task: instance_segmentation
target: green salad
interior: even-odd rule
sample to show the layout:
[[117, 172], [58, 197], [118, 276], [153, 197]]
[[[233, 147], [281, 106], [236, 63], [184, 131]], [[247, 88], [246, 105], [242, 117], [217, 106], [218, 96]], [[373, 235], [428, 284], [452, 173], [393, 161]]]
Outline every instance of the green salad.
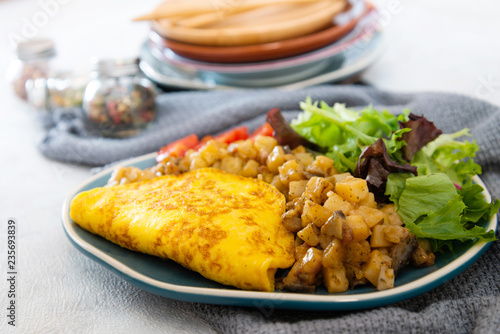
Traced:
[[359, 177], [365, 178], [378, 201], [393, 202], [406, 227], [420, 239], [429, 239], [435, 251], [442, 251], [448, 248], [453, 249], [453, 242], [479, 239], [487, 242], [496, 240], [495, 231], [487, 231], [480, 225], [496, 214], [500, 206], [500, 202], [495, 199], [488, 203], [482, 194], [483, 188], [471, 180], [473, 176], [481, 173], [481, 167], [473, 161], [479, 148], [475, 141], [461, 140], [471, 136], [468, 128], [455, 133], [445, 134], [426, 118], [417, 116], [405, 109], [400, 115], [394, 115], [385, 110], [379, 111], [369, 107], [359, 111], [348, 108], [342, 104], [329, 105], [323, 102], [312, 102], [310, 97], [300, 104], [302, 111], [290, 124], [293, 130], [314, 145], [313, 150], [317, 150], [333, 159], [338, 170], [342, 172], [348, 171]]

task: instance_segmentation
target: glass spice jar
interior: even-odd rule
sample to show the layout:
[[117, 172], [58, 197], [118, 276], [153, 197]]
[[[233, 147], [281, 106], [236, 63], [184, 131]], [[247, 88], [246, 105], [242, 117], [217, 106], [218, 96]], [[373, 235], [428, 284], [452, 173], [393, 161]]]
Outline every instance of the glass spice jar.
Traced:
[[15, 58], [12, 62], [8, 70], [7, 77], [12, 86], [14, 93], [23, 100], [28, 100], [28, 95], [26, 87], [26, 83], [46, 78], [50, 75], [51, 63], [56, 54], [55, 45], [52, 40], [46, 39], [33, 39], [28, 41], [17, 43], [15, 50]]
[[52, 112], [59, 109], [68, 109], [76, 107], [81, 108], [82, 104], [83, 96], [84, 91], [89, 80], [87, 73], [79, 72], [67, 72], [55, 72], [47, 78], [43, 78], [31, 79], [26, 82], [27, 99], [30, 104], [38, 110]]
[[88, 128], [107, 137], [125, 137], [135, 135], [155, 119], [155, 85], [142, 75], [139, 69], [137, 58], [129, 60], [100, 60], [95, 62], [91, 77], [83, 96], [83, 110], [84, 120]]
[[60, 108], [69, 108], [82, 106], [83, 97], [84, 91], [88, 82], [88, 76], [84, 74], [66, 72], [62, 72], [47, 79], [47, 87], [48, 107], [52, 110]]

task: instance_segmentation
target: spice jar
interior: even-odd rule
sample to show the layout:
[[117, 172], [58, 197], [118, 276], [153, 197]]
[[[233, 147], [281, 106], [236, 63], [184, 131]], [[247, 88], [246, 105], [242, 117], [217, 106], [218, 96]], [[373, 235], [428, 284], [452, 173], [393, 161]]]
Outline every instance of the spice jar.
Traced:
[[84, 92], [83, 103], [84, 119], [88, 128], [97, 131], [104, 136], [111, 137], [124, 137], [136, 134], [155, 119], [155, 89], [154, 84], [143, 76], [139, 70], [137, 58], [128, 60], [100, 60], [95, 63], [90, 80]]
[[31, 79], [26, 82], [27, 99], [30, 104], [38, 110], [42, 110], [52, 112], [58, 109], [68, 109], [82, 106], [83, 94], [89, 79], [87, 73], [69, 72], [59, 72], [51, 75], [47, 78], [43, 78]]
[[48, 108], [52, 110], [60, 108], [70, 108], [80, 106], [82, 106], [83, 94], [89, 79], [87, 75], [83, 74], [67, 72], [62, 72], [47, 79], [46, 87], [47, 85]]
[[9, 68], [8, 73], [8, 79], [12, 86], [15, 94], [24, 100], [28, 99], [26, 87], [26, 82], [49, 77], [51, 61], [56, 55], [54, 42], [48, 39], [34, 39], [24, 42], [20, 42], [15, 49], [15, 58]]

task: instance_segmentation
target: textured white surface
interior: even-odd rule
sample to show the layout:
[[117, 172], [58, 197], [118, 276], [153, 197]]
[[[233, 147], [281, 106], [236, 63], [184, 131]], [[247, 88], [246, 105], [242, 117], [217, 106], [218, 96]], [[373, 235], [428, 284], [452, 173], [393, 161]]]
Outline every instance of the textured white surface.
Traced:
[[[7, 325], [6, 312], [0, 311], [0, 333], [207, 333], [214, 332], [208, 323], [197, 317], [188, 305], [149, 294], [134, 287], [80, 254], [68, 241], [61, 227], [61, 206], [68, 193], [89, 176], [89, 168], [62, 164], [44, 159], [35, 148], [44, 135], [35, 113], [24, 104], [16, 99], [3, 79], [10, 56], [9, 39], [13, 33], [20, 34], [27, 23], [42, 10], [41, 4], [51, 1], [3, 0], [0, 5], [0, 144], [2, 174], [0, 181], [0, 310], [7, 308], [6, 256], [7, 224], [8, 217], [17, 221], [18, 254], [17, 311], [16, 328]], [[364, 75], [364, 80], [377, 87], [397, 91], [451, 91], [481, 98], [500, 105], [500, 46], [498, 42], [500, 3], [486, 0], [475, 1], [429, 0], [403, 1], [376, 1], [387, 16], [386, 20], [381, 22], [387, 33], [389, 46], [383, 57]], [[72, 0], [60, 5], [47, 22], [37, 30], [36, 36], [49, 36], [57, 42], [61, 66], [75, 68], [86, 64], [91, 57], [119, 57], [134, 56], [147, 33], [147, 24], [130, 23], [130, 18], [155, 6], [157, 0], [123, 1]]]
[[464, 0], [444, 1], [420, 0], [416, 1], [404, 0], [375, 0], [382, 13], [381, 24], [385, 29], [389, 46], [382, 58], [363, 75], [365, 81], [379, 88], [402, 92], [435, 91], [459, 93], [500, 104], [500, 46], [498, 42], [500, 2], [485, 0], [480, 0], [473, 3]]

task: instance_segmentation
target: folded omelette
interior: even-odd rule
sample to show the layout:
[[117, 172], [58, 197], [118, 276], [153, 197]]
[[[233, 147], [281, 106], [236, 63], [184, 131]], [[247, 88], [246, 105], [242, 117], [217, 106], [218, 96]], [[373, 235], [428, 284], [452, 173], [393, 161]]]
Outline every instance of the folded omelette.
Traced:
[[285, 198], [276, 188], [262, 181], [229, 174], [219, 170], [206, 168], [179, 175], [162, 176], [146, 181], [110, 187], [97, 188], [80, 193], [72, 199], [70, 211], [71, 219], [83, 228], [123, 247], [148, 254], [170, 259], [214, 281], [247, 290], [273, 291], [276, 269], [290, 267], [294, 262], [294, 237], [282, 225], [282, 216], [285, 211]]

